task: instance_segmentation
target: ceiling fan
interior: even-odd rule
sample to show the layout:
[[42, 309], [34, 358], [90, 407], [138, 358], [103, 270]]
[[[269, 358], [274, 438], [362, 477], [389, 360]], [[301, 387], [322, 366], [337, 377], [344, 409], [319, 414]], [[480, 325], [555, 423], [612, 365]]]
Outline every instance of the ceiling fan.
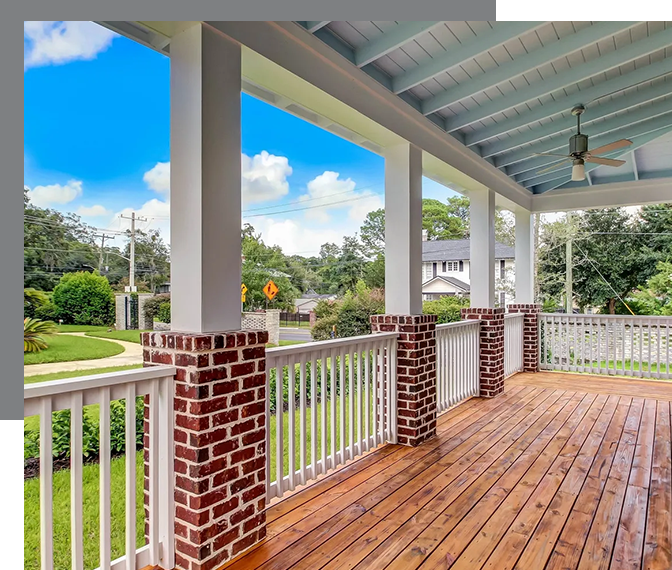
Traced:
[[537, 156], [552, 156], [566, 159], [547, 168], [537, 171], [537, 174], [542, 174], [565, 166], [569, 162], [573, 163], [571, 180], [576, 181], [580, 181], [585, 179], [585, 162], [595, 163], [607, 166], [618, 167], [626, 162], [623, 160], [612, 159], [596, 156], [601, 153], [608, 153], [633, 144], [629, 139], [622, 139], [588, 151], [588, 136], [580, 132], [580, 116], [585, 110], [584, 105], [577, 105], [571, 110], [572, 115], [577, 116], [577, 134], [573, 135], [569, 140], [569, 154], [565, 155], [553, 153], [533, 153]]

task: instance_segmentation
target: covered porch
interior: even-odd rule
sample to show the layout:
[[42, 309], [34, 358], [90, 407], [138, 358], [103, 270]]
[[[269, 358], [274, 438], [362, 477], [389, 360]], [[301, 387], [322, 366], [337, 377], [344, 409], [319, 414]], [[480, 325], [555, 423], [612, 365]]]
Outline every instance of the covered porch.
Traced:
[[[446, 30], [459, 38], [467, 22], [389, 22], [363, 42], [337, 22], [99, 22], [171, 57], [171, 332], [143, 334], [145, 370], [27, 386], [25, 415], [41, 415], [41, 568], [52, 570], [51, 412], [72, 409], [72, 568], [84, 569], [81, 481], [82, 406], [99, 403], [101, 450], [109, 449], [109, 401], [125, 399], [128, 447], [136, 441], [134, 398], [143, 397], [145, 542], [136, 541], [136, 496], [127, 491], [125, 553], [115, 559], [110, 552], [109, 462], [100, 462], [100, 568], [111, 569], [213, 570], [227, 563], [236, 568], [666, 568], [671, 567], [670, 388], [663, 381], [603, 378], [616, 375], [669, 379], [670, 319], [629, 319], [615, 324], [597, 317], [542, 315], [534, 297], [534, 213], [654, 203], [670, 200], [670, 172], [659, 160], [669, 149], [672, 109], [669, 89], [671, 30], [662, 23], [481, 22], [459, 45], [429, 48]], [[281, 107], [385, 157], [385, 314], [371, 317], [372, 335], [266, 350], [266, 333], [241, 329], [241, 195], [240, 90]], [[437, 325], [435, 315], [422, 315], [422, 175], [470, 196], [470, 307], [459, 322]], [[572, 169], [550, 156], [529, 157], [531, 153], [563, 152], [576, 123], [570, 112], [577, 97], [594, 106], [595, 139], [604, 143], [627, 136], [632, 144], [609, 153], [612, 160], [630, 153], [623, 179], [588, 171], [584, 179], [571, 181]], [[515, 299], [507, 308], [495, 306], [495, 208], [515, 213]], [[481, 55], [497, 61], [504, 48], [511, 59], [472, 78], [459, 75], [457, 67], [479, 65]], [[431, 56], [404, 69], [400, 59], [418, 44]], [[136, 476], [135, 459], [129, 453], [125, 471], [129, 490]], [[602, 376], [571, 376], [551, 371], [588, 372]]]

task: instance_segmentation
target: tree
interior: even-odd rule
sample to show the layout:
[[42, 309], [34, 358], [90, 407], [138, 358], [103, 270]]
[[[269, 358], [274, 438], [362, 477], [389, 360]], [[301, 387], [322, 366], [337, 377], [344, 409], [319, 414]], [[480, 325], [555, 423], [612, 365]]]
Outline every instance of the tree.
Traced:
[[362, 252], [369, 258], [375, 258], [380, 254], [384, 253], [385, 243], [385, 212], [383, 208], [369, 212], [360, 229], [360, 237], [362, 244]]
[[[149, 291], [155, 292], [157, 287], [169, 280], [170, 270], [170, 254], [169, 249], [158, 230], [150, 230], [146, 232], [136, 230], [135, 241], [135, 272], [138, 277], [147, 284]], [[130, 240], [124, 251], [124, 257], [130, 258]], [[128, 234], [130, 239], [130, 231]]]
[[64, 274], [53, 292], [53, 301], [57, 308], [59, 317], [67, 324], [90, 325], [101, 325], [106, 326], [112, 324], [115, 319], [114, 294], [107, 279], [97, 273], [78, 272]]
[[453, 215], [447, 204], [441, 202], [433, 199], [424, 199], [422, 202], [422, 225], [424, 230], [427, 230], [427, 239], [432, 240], [448, 240], [465, 238], [467, 230], [463, 219], [456, 215]]

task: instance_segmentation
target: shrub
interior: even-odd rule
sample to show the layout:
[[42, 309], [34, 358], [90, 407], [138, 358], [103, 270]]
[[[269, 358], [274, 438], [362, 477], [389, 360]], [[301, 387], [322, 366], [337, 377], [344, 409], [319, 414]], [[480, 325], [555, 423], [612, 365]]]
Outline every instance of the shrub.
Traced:
[[96, 273], [78, 272], [63, 275], [53, 294], [53, 301], [58, 310], [58, 317], [68, 324], [109, 326], [115, 319], [114, 295], [107, 278]]
[[437, 315], [437, 324], [461, 321], [461, 308], [469, 308], [469, 298], [458, 296], [443, 296], [437, 300], [427, 301], [423, 302], [423, 314], [432, 314]]
[[28, 317], [24, 319], [24, 353], [40, 352], [42, 350], [48, 348], [48, 343], [44, 340], [44, 336], [50, 335], [56, 333], [56, 324], [50, 321], [43, 321]]
[[36, 313], [39, 309], [50, 302], [48, 296], [45, 292], [37, 290], [33, 288], [24, 288], [24, 318], [30, 317], [31, 318], [40, 318]]
[[315, 311], [317, 319], [312, 331], [313, 340], [325, 340], [331, 338], [332, 327], [336, 325], [336, 337], [340, 338], [367, 334], [371, 333], [370, 319], [372, 315], [384, 313], [384, 292], [379, 289], [369, 289], [363, 281], [358, 281], [354, 292], [348, 291], [341, 300], [330, 302], [322, 301], [317, 304]]
[[169, 324], [171, 321], [171, 302], [163, 302], [159, 307], [157, 315], [157, 320], [163, 323]]
[[41, 320], [45, 320], [54, 321], [58, 319], [58, 310], [55, 304], [50, 300], [49, 301], [35, 310], [35, 317]]
[[143, 312], [146, 319], [152, 319], [150, 320], [158, 319], [158, 313], [161, 306], [166, 303], [170, 303], [170, 298], [171, 298], [169, 293], [162, 293], [164, 294], [159, 294], [145, 300], [143, 306]]

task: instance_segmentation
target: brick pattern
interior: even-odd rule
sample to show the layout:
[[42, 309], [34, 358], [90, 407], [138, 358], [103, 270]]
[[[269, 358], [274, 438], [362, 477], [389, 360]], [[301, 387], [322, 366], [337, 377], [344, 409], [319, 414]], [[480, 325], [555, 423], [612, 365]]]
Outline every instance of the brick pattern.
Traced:
[[436, 434], [436, 315], [373, 315], [371, 319], [372, 332], [398, 332], [397, 350], [397, 443], [415, 447]]
[[[176, 366], [175, 389], [175, 437], [176, 568], [183, 570], [211, 570], [263, 539], [266, 535], [265, 502], [266, 429], [265, 424], [265, 345], [268, 341], [268, 333], [264, 331], [242, 331], [220, 334], [194, 334], [171, 332], [142, 334], [144, 365], [167, 364]], [[147, 447], [151, 435], [145, 431], [145, 443]]]
[[523, 372], [539, 372], [539, 331], [538, 326], [541, 309], [541, 305], [537, 304], [510, 304], [508, 308], [509, 313], [525, 313], [523, 324]]
[[494, 397], [503, 392], [504, 388], [504, 308], [463, 308], [461, 312], [462, 320], [468, 320], [481, 319], [480, 336], [480, 396], [488, 398]]

